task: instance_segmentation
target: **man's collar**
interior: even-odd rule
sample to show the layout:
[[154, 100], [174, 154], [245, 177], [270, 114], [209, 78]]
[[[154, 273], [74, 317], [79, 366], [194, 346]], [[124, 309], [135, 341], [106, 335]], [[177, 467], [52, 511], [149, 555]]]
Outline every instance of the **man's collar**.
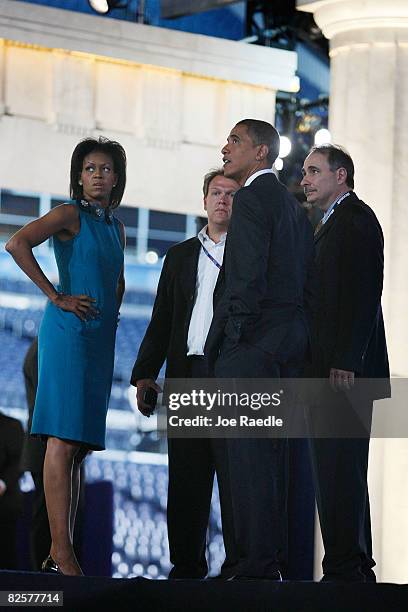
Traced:
[[218, 243], [214, 243], [214, 241], [209, 237], [207, 231], [208, 225], [207, 223], [200, 231], [197, 236], [201, 243], [202, 244], [209, 241], [214, 244], [221, 244], [225, 242], [227, 234], [227, 232], [221, 235], [220, 241]]
[[325, 224], [328, 219], [331, 215], [332, 214], [335, 207], [343, 202], [346, 198], [350, 196], [353, 192], [352, 190], [348, 190], [347, 192], [344, 192], [338, 196], [336, 198], [331, 204], [327, 210], [324, 214], [322, 218], [322, 224]]
[[244, 185], [244, 187], [245, 187], [249, 185], [259, 176], [263, 174], [272, 173], [274, 173], [274, 170], [271, 168], [268, 168], [260, 170], [249, 176]]

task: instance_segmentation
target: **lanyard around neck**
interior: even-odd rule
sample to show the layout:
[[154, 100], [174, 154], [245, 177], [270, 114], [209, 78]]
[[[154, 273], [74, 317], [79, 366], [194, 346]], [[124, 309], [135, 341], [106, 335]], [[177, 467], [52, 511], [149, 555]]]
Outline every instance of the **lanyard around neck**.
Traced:
[[204, 252], [207, 256], [218, 269], [221, 269], [221, 265], [219, 263], [208, 251], [202, 243], [201, 242], [201, 246]]

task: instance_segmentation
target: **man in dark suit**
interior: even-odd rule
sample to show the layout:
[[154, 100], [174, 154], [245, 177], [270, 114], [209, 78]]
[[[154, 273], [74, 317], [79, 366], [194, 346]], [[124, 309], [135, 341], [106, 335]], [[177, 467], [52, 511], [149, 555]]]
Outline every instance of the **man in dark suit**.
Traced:
[[23, 428], [19, 420], [0, 413], [0, 569], [18, 569], [16, 540], [17, 534], [17, 520], [22, 511], [22, 494], [19, 487], [19, 479], [21, 475], [20, 461], [24, 435]]
[[[234, 179], [243, 187], [236, 193], [225, 253], [225, 293], [215, 313], [206, 348], [210, 364], [214, 364], [215, 376], [221, 378], [293, 378], [301, 373], [308, 344], [308, 311], [312, 289], [313, 263], [313, 231], [306, 214], [296, 200], [276, 178], [272, 166], [279, 152], [280, 138], [274, 126], [262, 121], [247, 119], [240, 122], [232, 129], [222, 150], [225, 176]], [[227, 439], [228, 463], [228, 478], [239, 557], [234, 573], [235, 579], [256, 578], [280, 580], [287, 553], [287, 476], [288, 446], [286, 438]]]
[[[381, 304], [383, 281], [383, 234], [379, 223], [372, 209], [359, 199], [354, 192], [354, 165], [348, 153], [339, 146], [328, 144], [312, 148], [304, 163], [302, 185], [308, 202], [319, 207], [324, 214], [315, 231], [317, 278], [316, 310], [312, 328], [312, 359], [311, 376], [327, 380], [327, 390], [319, 396], [311, 410], [311, 452], [319, 514], [325, 552], [323, 563], [323, 581], [374, 581], [369, 503], [367, 483], [368, 452], [373, 400], [390, 396], [388, 359]], [[321, 430], [316, 429], [319, 422], [333, 427]], [[359, 388], [358, 403], [354, 398]]]
[[[231, 214], [233, 196], [238, 187], [235, 181], [225, 177], [222, 170], [216, 170], [205, 175], [203, 190], [204, 196], [204, 208], [208, 217], [208, 223], [197, 236], [170, 248], [166, 256], [160, 278], [151, 320], [141, 344], [131, 377], [131, 384], [137, 387], [138, 409], [147, 416], [152, 412], [144, 400], [144, 394], [150, 387], [161, 392], [155, 381], [165, 360], [167, 378], [203, 378], [207, 376], [207, 369], [203, 354], [204, 345], [213, 314], [213, 309], [223, 291], [222, 265], [225, 239]], [[205, 552], [206, 537], [215, 470], [219, 484], [223, 481], [224, 458], [222, 442], [216, 439], [168, 439], [169, 480], [167, 513], [170, 559], [174, 566], [168, 578], [203, 578], [208, 573]], [[221, 509], [226, 557], [222, 571], [224, 576], [235, 557], [229, 503], [224, 497], [220, 486]]]
[[51, 539], [43, 485], [43, 468], [46, 446], [40, 438], [30, 436], [31, 426], [38, 381], [38, 339], [34, 338], [26, 354], [23, 365], [23, 370], [26, 392], [26, 396], [29, 414], [22, 456], [22, 471], [30, 471], [35, 486], [32, 496], [32, 510], [30, 532], [30, 546], [31, 568], [35, 571], [40, 571], [43, 560], [48, 556], [51, 543]]

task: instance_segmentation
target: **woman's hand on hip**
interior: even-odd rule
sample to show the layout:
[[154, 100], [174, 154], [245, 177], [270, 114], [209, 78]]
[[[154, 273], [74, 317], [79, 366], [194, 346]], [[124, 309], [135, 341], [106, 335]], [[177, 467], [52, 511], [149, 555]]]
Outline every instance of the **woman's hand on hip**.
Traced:
[[69, 295], [62, 293], [58, 293], [56, 297], [52, 300], [54, 305], [65, 311], [74, 313], [79, 318], [83, 321], [96, 318], [101, 313], [94, 307], [95, 299], [87, 295]]

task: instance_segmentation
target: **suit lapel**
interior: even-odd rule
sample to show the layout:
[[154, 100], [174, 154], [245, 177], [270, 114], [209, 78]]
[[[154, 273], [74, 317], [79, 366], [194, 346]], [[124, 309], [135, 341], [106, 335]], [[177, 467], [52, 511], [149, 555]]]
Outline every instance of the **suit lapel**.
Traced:
[[349, 213], [351, 206], [353, 202], [359, 201], [356, 195], [352, 192], [348, 198], [342, 203], [336, 207], [333, 213], [315, 236], [314, 240], [316, 246], [319, 243], [341, 219]]
[[325, 224], [324, 224], [315, 236], [314, 240], [316, 246], [330, 231], [333, 226], [334, 226], [338, 216], [337, 213], [337, 208]]
[[225, 277], [225, 272], [224, 263], [223, 263], [219, 271], [219, 272], [214, 290], [214, 292], [215, 294], [223, 282]]
[[182, 290], [188, 299], [195, 294], [198, 260], [200, 252], [201, 244], [198, 238], [197, 238], [191, 242], [185, 252], [181, 266], [180, 275], [180, 282]]

